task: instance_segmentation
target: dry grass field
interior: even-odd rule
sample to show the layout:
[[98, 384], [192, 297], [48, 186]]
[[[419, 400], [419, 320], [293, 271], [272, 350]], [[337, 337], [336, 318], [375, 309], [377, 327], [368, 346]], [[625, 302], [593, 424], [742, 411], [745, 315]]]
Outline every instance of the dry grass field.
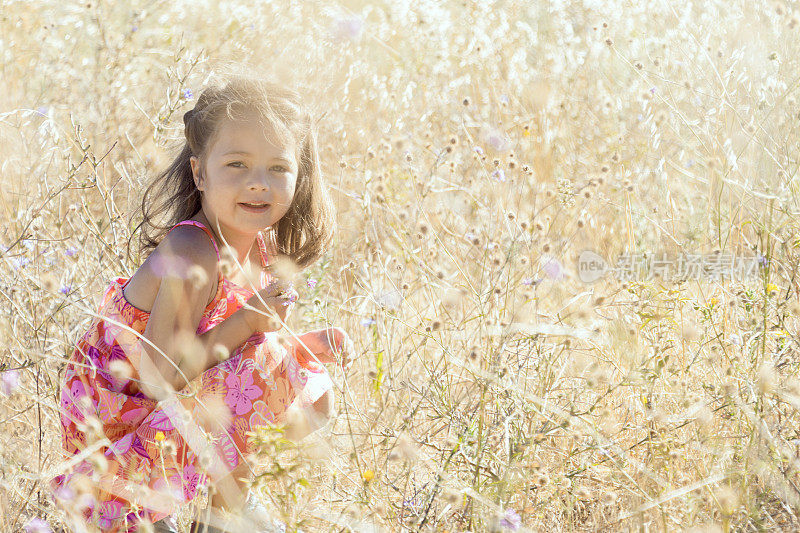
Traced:
[[[145, 185], [169, 162], [182, 138], [182, 113], [191, 108], [209, 76], [232, 63], [300, 89], [319, 116], [324, 174], [337, 208], [337, 237], [324, 258], [301, 273], [301, 298], [290, 324], [300, 330], [335, 324], [348, 330], [356, 345], [356, 363], [346, 372], [331, 367], [339, 412], [327, 427], [293, 447], [265, 432], [257, 482], [265, 503], [290, 531], [788, 531], [800, 529], [800, 278], [800, 178], [798, 171], [800, 108], [800, 4], [787, 1], [704, 0], [699, 2], [567, 0], [292, 2], [121, 0], [0, 1], [0, 524], [0, 531], [70, 531], [69, 518], [55, 509], [45, 481], [64, 467], [59, 434], [59, 384], [67, 358], [113, 276], [132, 274], [144, 258], [126, 250]], [[607, 261], [609, 269], [599, 280], [588, 275], [587, 250]], [[203, 495], [180, 514], [183, 531], [205, 500]]]

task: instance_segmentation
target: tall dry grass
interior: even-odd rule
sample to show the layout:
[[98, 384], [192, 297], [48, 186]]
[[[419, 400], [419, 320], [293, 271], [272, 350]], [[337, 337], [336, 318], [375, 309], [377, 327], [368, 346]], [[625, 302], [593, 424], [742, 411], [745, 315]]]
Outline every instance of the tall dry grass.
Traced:
[[[294, 447], [266, 435], [259, 463], [265, 503], [292, 530], [480, 531], [519, 530], [795, 530], [800, 527], [800, 393], [798, 343], [798, 106], [800, 17], [795, 3], [784, 2], [458, 1], [307, 2], [7, 1], [0, 2], [0, 298], [3, 400], [0, 406], [0, 530], [67, 526], [41, 481], [59, 470], [58, 384], [67, 358], [111, 276], [132, 274], [142, 258], [124, 253], [143, 186], [169, 159], [182, 131], [181, 119], [209, 75], [231, 60], [302, 89], [321, 116], [323, 166], [338, 210], [339, 230], [333, 250], [303, 275], [319, 282], [304, 292], [292, 326], [302, 330], [329, 323], [347, 328], [357, 346], [357, 361], [349, 373], [335, 372], [339, 414], [328, 427]], [[577, 255], [591, 249], [613, 264], [620, 254], [731, 254], [761, 258], [760, 266], [746, 279], [603, 279], [590, 285], [579, 281]], [[182, 528], [203, 501], [202, 497], [181, 516]]]

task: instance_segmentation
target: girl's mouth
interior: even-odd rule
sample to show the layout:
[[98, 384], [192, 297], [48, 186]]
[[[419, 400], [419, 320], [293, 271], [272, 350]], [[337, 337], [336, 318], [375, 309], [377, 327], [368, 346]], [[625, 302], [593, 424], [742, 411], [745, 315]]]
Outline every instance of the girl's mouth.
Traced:
[[255, 213], [264, 213], [270, 206], [270, 204], [262, 203], [239, 203], [238, 205], [243, 209], [248, 212]]

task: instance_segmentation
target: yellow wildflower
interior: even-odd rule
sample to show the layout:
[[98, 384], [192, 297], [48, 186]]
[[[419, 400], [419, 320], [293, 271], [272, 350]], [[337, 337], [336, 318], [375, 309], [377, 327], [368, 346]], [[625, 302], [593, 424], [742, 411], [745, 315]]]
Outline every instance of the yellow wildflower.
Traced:
[[368, 483], [374, 478], [374, 472], [371, 470], [366, 470], [362, 473], [362, 477], [365, 482]]
[[772, 283], [768, 283], [766, 287], [766, 291], [769, 295], [770, 294], [779, 290], [778, 286]]
[[157, 431], [155, 435], [154, 439], [159, 442], [164, 440], [165, 438], [165, 434], [161, 431]]

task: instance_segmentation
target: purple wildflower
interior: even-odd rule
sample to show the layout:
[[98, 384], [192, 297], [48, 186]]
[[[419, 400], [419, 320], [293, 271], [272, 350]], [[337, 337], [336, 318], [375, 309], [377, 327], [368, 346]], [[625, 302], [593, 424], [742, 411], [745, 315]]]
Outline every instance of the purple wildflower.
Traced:
[[518, 530], [521, 525], [521, 518], [517, 512], [512, 509], [506, 509], [504, 514], [499, 523], [501, 527], [507, 528], [513, 531]]
[[495, 151], [502, 152], [511, 149], [511, 141], [505, 134], [505, 133], [495, 129], [491, 129], [485, 136], [485, 142], [491, 146]]
[[474, 149], [474, 150], [478, 155], [483, 156], [484, 154], [484, 153], [483, 149], [479, 146], [475, 146]]
[[527, 277], [523, 279], [521, 283], [524, 285], [528, 286], [532, 286], [537, 284], [537, 280], [533, 277]]
[[19, 370], [8, 370], [0, 373], [0, 392], [7, 396], [11, 395], [19, 386]]
[[366, 318], [361, 320], [360, 325], [366, 327], [376, 324], [376, 320], [372, 318]]
[[652, 93], [650, 94], [655, 94], [656, 90], [656, 87], [651, 87], [650, 92]]
[[310, 288], [314, 288], [317, 283], [317, 280], [312, 278], [309, 278], [307, 281], [307, 286]]
[[355, 15], [340, 18], [334, 22], [332, 33], [337, 39], [355, 41], [360, 37], [363, 29], [364, 23], [363, 19], [359, 16]]
[[78, 253], [78, 249], [75, 247], [70, 247], [66, 249], [64, 253], [69, 257], [73, 257], [74, 256]]
[[59, 290], [60, 293], [66, 295], [71, 291], [72, 287], [69, 285], [63, 285]]
[[52, 533], [52, 530], [47, 522], [39, 518], [34, 517], [27, 522], [24, 527], [26, 533]]
[[492, 174], [493, 178], [500, 182], [504, 182], [506, 181], [506, 177], [504, 171], [501, 169], [496, 169]]
[[543, 264], [542, 267], [547, 276], [552, 279], [556, 280], [560, 280], [565, 277], [565, 273], [563, 268], [561, 264], [557, 259], [553, 258], [543, 258], [542, 261]]
[[[59, 499], [65, 501], [72, 501], [76, 497], [76, 493], [70, 486], [66, 485], [62, 485], [53, 491], [53, 494]], [[61, 483], [61, 481], [58, 482]]]
[[30, 259], [26, 257], [21, 257], [23, 258], [12, 258], [11, 261], [13, 265], [15, 270], [18, 270], [23, 267], [30, 263]]
[[182, 93], [182, 97], [187, 100], [191, 100], [193, 97], [193, 93], [191, 89], [189, 88], [185, 88]]
[[49, 108], [45, 106], [41, 106], [37, 108], [36, 113], [41, 116], [47, 116], [49, 109]]

